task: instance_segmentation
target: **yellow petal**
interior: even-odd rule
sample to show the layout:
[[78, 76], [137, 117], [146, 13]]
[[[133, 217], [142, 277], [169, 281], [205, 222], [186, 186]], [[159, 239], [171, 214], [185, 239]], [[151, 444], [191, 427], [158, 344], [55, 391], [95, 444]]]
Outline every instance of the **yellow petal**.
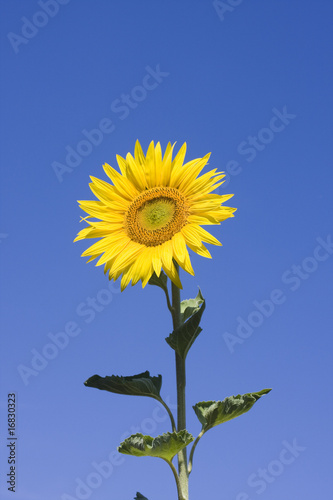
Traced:
[[198, 226], [194, 227], [194, 230], [199, 238], [203, 241], [214, 245], [222, 246], [222, 244], [212, 235], [200, 226], [196, 225]]
[[162, 155], [161, 146], [159, 142], [156, 144], [155, 151], [155, 176], [156, 176], [155, 180], [155, 184], [156, 186], [160, 186], [161, 182], [162, 164]]
[[206, 247], [201, 243], [201, 245], [199, 246], [192, 245], [191, 243], [187, 242], [187, 246], [193, 251], [199, 255], [204, 257], [207, 258], [212, 258], [210, 253]]
[[125, 199], [117, 193], [116, 189], [112, 186], [108, 185], [110, 189], [108, 193], [106, 189], [102, 184], [103, 181], [92, 177], [93, 182], [89, 184], [90, 189], [95, 195], [98, 198], [103, 202], [106, 208], [111, 207], [116, 204], [124, 210], [126, 210], [129, 204], [129, 200]]
[[125, 159], [119, 155], [116, 155], [117, 162], [122, 175], [126, 177], [127, 177], [127, 164]]
[[167, 145], [163, 158], [163, 163], [169, 156], [171, 152], [172, 155], [172, 152], [175, 144], [175, 142], [172, 146], [170, 142]]
[[149, 188], [157, 186], [156, 185], [156, 173], [155, 156], [154, 143], [152, 140], [148, 148], [146, 156], [145, 173], [147, 184]]
[[172, 242], [174, 251], [174, 258], [181, 267], [187, 272], [192, 275], [194, 275], [194, 273], [186, 246], [186, 242], [183, 235], [180, 231], [172, 238]]
[[177, 170], [181, 167], [182, 167], [185, 157], [186, 153], [187, 145], [188, 144], [184, 143], [179, 150], [172, 163], [172, 169], [176, 171]]
[[108, 164], [104, 164], [103, 168], [108, 176], [112, 181], [117, 191], [126, 199], [131, 200], [139, 194], [138, 191], [132, 183], [125, 177], [120, 174]]
[[123, 274], [121, 280], [121, 291], [123, 291], [128, 285], [133, 277], [133, 265], [129, 266], [127, 270], [123, 272]]
[[142, 253], [139, 255], [135, 261], [132, 266], [132, 276], [133, 274], [132, 282], [132, 286], [134, 286], [140, 279], [143, 280], [148, 272], [149, 272], [150, 263], [147, 260], [146, 249], [143, 249]]
[[147, 183], [144, 172], [144, 168], [139, 164], [134, 159], [130, 153], [128, 153], [126, 157], [128, 168], [128, 177], [140, 192], [141, 191], [147, 188]]
[[186, 166], [189, 164], [184, 165], [182, 170], [182, 174], [179, 180], [179, 190], [185, 193], [186, 188], [191, 187], [192, 183], [203, 169], [207, 163], [210, 156], [208, 153], [204, 158], [200, 159], [196, 164], [190, 167]]
[[180, 282], [178, 274], [175, 267], [173, 263], [173, 252], [172, 243], [170, 240], [161, 245], [162, 261], [162, 265], [164, 270], [167, 275], [171, 280], [178, 288], [182, 288], [181, 282]]
[[185, 189], [183, 191], [186, 196], [191, 198], [198, 194], [202, 195], [206, 194], [215, 189], [225, 181], [223, 181], [218, 184], [215, 184], [226, 176], [223, 174], [217, 175], [214, 170], [209, 172], [208, 172], [197, 178]]
[[152, 263], [154, 271], [159, 278], [161, 272], [162, 266], [162, 253], [161, 246], [155, 246], [157, 247], [152, 247], [153, 251], [152, 252]]
[[129, 242], [129, 238], [123, 238], [125, 237], [113, 242], [108, 249], [105, 250], [105, 251], [98, 261], [97, 260], [96, 266], [99, 266], [108, 263], [110, 264], [109, 269], [111, 268], [111, 263], [113, 266], [113, 263], [117, 256], [125, 249]]
[[99, 240], [92, 245], [86, 250], [83, 252], [82, 256], [87, 256], [95, 254], [98, 252], [100, 254], [108, 250], [113, 247], [113, 246], [116, 241], [130, 239], [125, 236], [124, 236], [122, 231], [119, 232], [103, 238]]
[[142, 252], [143, 247], [144, 246], [130, 240], [117, 257], [114, 262], [112, 266], [116, 274], [118, 271], [122, 272], [122, 270], [132, 263], [138, 255]]
[[196, 231], [195, 230], [196, 225], [194, 224], [188, 224], [182, 228], [181, 232], [185, 238], [186, 243], [188, 246], [190, 242], [193, 246], [200, 246], [201, 244], [201, 240]]
[[135, 146], [135, 154], [134, 152], [136, 162], [143, 167], [145, 166], [146, 160], [146, 159], [139, 141], [137, 139]]
[[194, 166], [198, 161], [198, 159], [196, 159], [191, 161], [186, 164], [186, 170], [183, 170], [185, 166], [179, 165], [172, 169], [171, 175], [170, 178], [170, 186], [178, 188], [179, 186], [180, 180], [186, 171]]
[[186, 247], [185, 241], [183, 236], [181, 232], [179, 232], [174, 235], [172, 239], [173, 253], [174, 257], [178, 260], [181, 266], [183, 267], [185, 261]]
[[182, 285], [177, 271], [176, 268], [172, 262], [172, 266], [167, 271], [165, 268], [165, 271], [167, 275], [174, 284], [180, 289], [182, 289]]
[[166, 271], [172, 268], [172, 262], [173, 254], [172, 243], [169, 239], [169, 241], [167, 241], [161, 245], [161, 254], [163, 269]]
[[169, 184], [171, 172], [172, 164], [172, 157], [173, 147], [175, 146], [171, 146], [171, 143], [168, 143], [168, 146], [162, 161], [162, 169], [160, 182], [161, 186], [168, 186]]
[[196, 214], [190, 215], [188, 217], [188, 222], [191, 223], [201, 225], [218, 225], [220, 224], [219, 219], [215, 216], [212, 215], [212, 212], [208, 212], [204, 215], [200, 215]]

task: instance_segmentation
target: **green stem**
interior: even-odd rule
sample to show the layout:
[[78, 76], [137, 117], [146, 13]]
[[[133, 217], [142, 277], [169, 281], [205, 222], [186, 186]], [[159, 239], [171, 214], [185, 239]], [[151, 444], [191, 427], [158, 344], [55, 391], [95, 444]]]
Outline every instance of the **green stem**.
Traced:
[[205, 432], [206, 431], [202, 430], [197, 437], [195, 441], [192, 446], [191, 452], [190, 453], [188, 470], [188, 474], [190, 474], [192, 470], [193, 464], [193, 457], [195, 449], [199, 441]]
[[[185, 394], [185, 386], [186, 382], [185, 371], [185, 362], [176, 352], [176, 366], [177, 388], [177, 405], [178, 411], [177, 418], [177, 430], [178, 432], [186, 428], [186, 417]], [[187, 449], [185, 446], [178, 454], [178, 469], [180, 482], [185, 500], [188, 500], [188, 481], [187, 458]]]
[[158, 397], [154, 398], [161, 403], [163, 405], [167, 412], [169, 416], [171, 421], [172, 429], [175, 433], [176, 431], [176, 426], [174, 418], [172, 413], [170, 409], [167, 404], [166, 404], [162, 398], [156, 398]]
[[174, 475], [177, 487], [178, 496], [179, 500], [186, 500], [184, 496], [182, 495], [182, 491], [179, 478], [176, 470], [172, 462], [165, 459], [162, 460], [164, 460], [167, 462], [171, 469]]
[[167, 286], [165, 289], [163, 286], [163, 290], [164, 290], [167, 302], [167, 306], [172, 315], [173, 315], [173, 311], [171, 302], [170, 301], [168, 290]]
[[[185, 361], [176, 352], [176, 370], [177, 392], [177, 430], [178, 432], [186, 428], [186, 415], [185, 392], [186, 380]], [[188, 480], [187, 457], [187, 450], [185, 446], [178, 454], [178, 470], [180, 486], [181, 486], [182, 496], [179, 496], [179, 500], [183, 499], [188, 500]], [[181, 325], [180, 298], [180, 289], [172, 282], [172, 294], [173, 326], [174, 330]], [[179, 267], [176, 263], [176, 270], [179, 271]]]

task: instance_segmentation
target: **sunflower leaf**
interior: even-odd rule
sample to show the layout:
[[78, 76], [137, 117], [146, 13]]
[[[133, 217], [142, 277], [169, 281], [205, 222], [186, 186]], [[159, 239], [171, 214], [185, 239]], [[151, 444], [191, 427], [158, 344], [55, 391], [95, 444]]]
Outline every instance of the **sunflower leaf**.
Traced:
[[91, 377], [83, 383], [88, 387], [91, 387], [119, 394], [142, 396], [148, 396], [156, 399], [160, 399], [160, 391], [162, 383], [162, 376], [151, 377], [148, 371], [132, 376], [119, 376], [111, 375], [113, 376], [100, 377], [98, 374]]
[[202, 295], [199, 287], [199, 291], [197, 297], [193, 299], [189, 299], [182, 301], [180, 306], [181, 310], [181, 316], [182, 324], [196, 312], [199, 310], [205, 299], [204, 299]]
[[158, 286], [164, 290], [165, 291], [167, 291], [167, 277], [166, 275], [162, 270], [159, 277], [158, 277], [155, 272], [152, 275], [148, 282], [148, 284]]
[[158, 457], [171, 462], [172, 458], [181, 450], [193, 441], [193, 437], [187, 430], [181, 430], [180, 432], [166, 433], [160, 435], [155, 438], [139, 433], [132, 435], [123, 441], [118, 448], [118, 452], [139, 457], [142, 456]]
[[148, 500], [148, 498], [144, 496], [139, 492], [137, 492], [136, 495], [137, 496], [133, 499], [136, 500]]
[[226, 422], [243, 414], [250, 410], [255, 403], [262, 396], [269, 393], [272, 389], [263, 389], [262, 391], [240, 395], [228, 397], [221, 401], [206, 401], [197, 403], [193, 408], [202, 426], [202, 430], [205, 432], [211, 428], [222, 423]]
[[[197, 298], [191, 300], [199, 302], [197, 306], [192, 305], [190, 306], [184, 307], [183, 314], [187, 314], [186, 313], [187, 308], [192, 310], [192, 314], [187, 321], [177, 328], [165, 339], [168, 344], [184, 359], [185, 359], [190, 348], [202, 330], [199, 326], [201, 318], [205, 308], [205, 300], [200, 298], [198, 299], [199, 294], [201, 295], [200, 291]], [[202, 301], [200, 306], [199, 301]]]

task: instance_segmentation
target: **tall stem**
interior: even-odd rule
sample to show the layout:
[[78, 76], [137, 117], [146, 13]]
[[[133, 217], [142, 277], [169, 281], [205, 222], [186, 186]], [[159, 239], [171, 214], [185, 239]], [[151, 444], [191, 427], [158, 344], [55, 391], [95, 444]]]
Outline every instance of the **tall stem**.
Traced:
[[[186, 380], [185, 361], [176, 352], [176, 370], [177, 392], [177, 432], [186, 428], [186, 415], [185, 392]], [[182, 497], [179, 496], [179, 500], [188, 500], [188, 480], [187, 457], [187, 451], [186, 447], [178, 453], [178, 468], [179, 480], [182, 492]], [[172, 282], [172, 294], [173, 326], [174, 330], [181, 325], [180, 304], [180, 289]], [[176, 264], [177, 273], [180, 267]]]
[[177, 471], [172, 463], [173, 462], [167, 461], [169, 460], [164, 459], [168, 464], [173, 472], [177, 487], [178, 496], [179, 500], [187, 500], [183, 497], [179, 477]]

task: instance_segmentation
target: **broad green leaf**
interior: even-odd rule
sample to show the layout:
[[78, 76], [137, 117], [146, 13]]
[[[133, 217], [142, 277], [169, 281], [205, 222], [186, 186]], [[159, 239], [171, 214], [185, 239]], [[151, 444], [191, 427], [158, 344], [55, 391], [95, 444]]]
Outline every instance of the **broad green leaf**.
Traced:
[[186, 322], [176, 329], [166, 338], [166, 342], [184, 359], [185, 359], [190, 348], [202, 330], [199, 326], [201, 318], [205, 308], [205, 301], [204, 298], [201, 306], [197, 306], [195, 311]]
[[153, 274], [150, 279], [149, 278], [148, 284], [158, 286], [164, 290], [165, 291], [167, 291], [167, 277], [166, 275], [162, 270], [159, 277], [158, 277], [155, 272]]
[[193, 299], [189, 299], [182, 301], [180, 306], [181, 310], [181, 318], [183, 324], [187, 319], [200, 309], [200, 307], [203, 303], [204, 302], [204, 298], [202, 296], [200, 288], [197, 297]]
[[154, 438], [150, 436], [143, 435], [139, 433], [131, 436], [123, 441], [117, 449], [121, 453], [140, 457], [143, 456], [158, 457], [170, 462], [175, 455], [190, 443], [193, 441], [193, 436], [185, 430], [179, 432], [165, 433]]
[[226, 422], [243, 414], [250, 410], [256, 401], [263, 395], [269, 393], [272, 389], [266, 389], [255, 393], [249, 393], [242, 395], [233, 396], [225, 398], [223, 401], [218, 401], [198, 402], [193, 408], [198, 418], [202, 425], [202, 430], [206, 431], [211, 428], [222, 423]]
[[137, 496], [133, 499], [136, 500], [148, 500], [147, 497], [143, 496], [140, 492], [137, 492], [136, 495]]
[[151, 377], [148, 371], [132, 376], [119, 376], [111, 375], [113, 376], [100, 377], [99, 375], [95, 375], [89, 378], [84, 384], [88, 387], [92, 387], [119, 394], [142, 396], [147, 396], [160, 399], [160, 392], [162, 381], [162, 376]]

